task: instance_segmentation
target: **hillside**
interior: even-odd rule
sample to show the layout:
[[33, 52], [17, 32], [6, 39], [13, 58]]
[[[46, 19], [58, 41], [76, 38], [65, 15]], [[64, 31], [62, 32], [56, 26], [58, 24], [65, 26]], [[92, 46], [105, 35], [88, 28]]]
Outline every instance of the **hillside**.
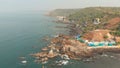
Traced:
[[88, 7], [90, 8], [86, 8], [79, 10], [79, 11], [68, 16], [69, 21], [70, 20], [74, 20], [75, 21], [74, 26], [74, 28], [78, 28], [76, 29], [81, 31], [80, 32], [78, 31], [76, 32], [81, 33], [79, 32], [85, 33], [92, 30], [99, 29], [108, 29], [112, 30], [117, 31], [117, 35], [119, 35], [120, 37], [119, 33], [120, 34], [119, 30], [120, 32], [120, 15], [119, 17], [120, 13], [120, 7]]
[[120, 31], [119, 33], [120, 29], [120, 7], [87, 7], [89, 8], [75, 9], [57, 9], [53, 11], [52, 11], [48, 14], [51, 16], [57, 17], [55, 16], [66, 16], [69, 21], [74, 21], [70, 27], [71, 30], [69, 31], [72, 32], [73, 35], [78, 34], [83, 34], [92, 30], [99, 29], [107, 29], [115, 31], [111, 33], [114, 34], [118, 36], [120, 36]]
[[[74, 20], [82, 22], [83, 21], [90, 21], [88, 20], [92, 21], [90, 20], [96, 18], [101, 18], [102, 20], [101, 21], [106, 21], [111, 18], [118, 16], [119, 16], [120, 12], [120, 8], [116, 7], [118, 8], [114, 7], [88, 7], [90, 8], [85, 8], [80, 10], [77, 12], [70, 15], [69, 14], [69, 19], [74, 19]], [[105, 19], [106, 19], [107, 20], [105, 20]]]

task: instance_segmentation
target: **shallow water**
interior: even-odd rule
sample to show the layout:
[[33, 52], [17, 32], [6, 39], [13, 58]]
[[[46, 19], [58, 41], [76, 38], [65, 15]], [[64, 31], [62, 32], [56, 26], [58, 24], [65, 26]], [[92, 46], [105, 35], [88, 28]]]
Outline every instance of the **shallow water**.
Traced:
[[[43, 38], [47, 36], [51, 37], [55, 35], [56, 34], [60, 33], [64, 33], [66, 32], [65, 29], [59, 28], [54, 28], [57, 26], [64, 25], [62, 24], [58, 24], [53, 22], [54, 18], [45, 16], [42, 14], [45, 12], [20, 12], [16, 13], [8, 13], [0, 14], [0, 68], [42, 68], [42, 65], [40, 64], [34, 63], [34, 58], [32, 58], [29, 54], [38, 52], [40, 49], [48, 44], [48, 42], [43, 41]], [[87, 63], [80, 61], [69, 61], [71, 62], [67, 65], [63, 66], [52, 65], [52, 63], [46, 65], [45, 68], [119, 68], [120, 60], [111, 58], [103, 57], [96, 60], [96, 61], [91, 63]], [[27, 60], [27, 64], [21, 64], [20, 60], [21, 61], [19, 57], [25, 57], [25, 60]], [[55, 59], [50, 60], [53, 61], [55, 61]]]

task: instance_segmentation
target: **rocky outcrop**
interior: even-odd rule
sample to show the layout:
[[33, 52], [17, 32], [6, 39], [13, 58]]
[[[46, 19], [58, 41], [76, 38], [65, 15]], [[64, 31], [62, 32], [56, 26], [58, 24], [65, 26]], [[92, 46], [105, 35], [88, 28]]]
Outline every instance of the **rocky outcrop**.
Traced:
[[[64, 54], [65, 56], [66, 54], [67, 58], [79, 60], [82, 58], [86, 58], [94, 56], [96, 54], [102, 53], [105, 52], [120, 52], [120, 46], [107, 46], [91, 47], [88, 46], [84, 43], [82, 43], [72, 37], [63, 35], [60, 35], [56, 37], [52, 39], [52, 40], [50, 45], [42, 49], [44, 51], [34, 54], [31, 55], [38, 58], [37, 59], [36, 62], [44, 62], [52, 58], [60, 56], [61, 58]], [[107, 32], [110, 32], [106, 30], [106, 33], [104, 30], [100, 31], [103, 33], [101, 34], [107, 34]], [[100, 36], [104, 37], [102, 35]], [[99, 34], [99, 31], [98, 32]]]

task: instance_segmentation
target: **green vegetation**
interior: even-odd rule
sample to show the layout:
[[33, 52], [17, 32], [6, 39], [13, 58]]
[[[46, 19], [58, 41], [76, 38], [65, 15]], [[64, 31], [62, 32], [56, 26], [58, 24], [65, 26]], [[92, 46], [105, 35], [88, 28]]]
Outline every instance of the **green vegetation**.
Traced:
[[[82, 9], [79, 11], [73, 14], [69, 15], [68, 19], [69, 17], [69, 20], [74, 20], [75, 22], [75, 24], [79, 25], [79, 29], [84, 33], [92, 30], [99, 29], [105, 29], [105, 26], [109, 23], [107, 22], [113, 18], [118, 17], [120, 17], [119, 15], [120, 13], [120, 8], [118, 7], [88, 7], [90, 8], [86, 8]], [[94, 24], [94, 19], [95, 19], [98, 18], [100, 19], [100, 24], [96, 25], [98, 24]], [[117, 35], [119, 35], [119, 32], [117, 32]], [[114, 29], [116, 29], [115, 27]], [[118, 29], [120, 29], [119, 27]]]
[[115, 31], [110, 33], [113, 34], [115, 36], [120, 36], [120, 31]]
[[106, 35], [105, 34], [104, 39], [107, 39], [109, 37]]
[[120, 42], [115, 43], [118, 45], [120, 45]]
[[[67, 16], [67, 17], [70, 21], [74, 21], [74, 23], [75, 27], [73, 27], [78, 29], [76, 30], [79, 30], [83, 33], [85, 33], [92, 30], [99, 29], [106, 29], [106, 27], [105, 26], [110, 23], [107, 22], [113, 18], [118, 17], [120, 17], [120, 7], [87, 7], [89, 8], [77, 9], [57, 9], [49, 14], [51, 14], [51, 16]], [[111, 29], [114, 31], [116, 32], [112, 33], [118, 36], [120, 36], [120, 25], [118, 26], [116, 26]], [[96, 21], [94, 21], [96, 18], [99, 19], [99, 24], [95, 24], [94, 22]], [[111, 28], [107, 28], [108, 29], [112, 28], [110, 27]]]
[[[82, 9], [79, 11], [73, 14], [69, 15], [69, 19], [71, 19], [81, 22], [87, 21], [92, 22], [92, 19], [96, 18], [100, 18], [101, 20], [101, 22], [107, 21], [107, 20], [116, 16], [119, 16], [120, 12], [120, 8], [116, 8], [112, 7], [114, 8], [106, 7], [88, 7], [90, 8], [86, 8]], [[109, 18], [108, 19], [108, 17], [109, 17]], [[105, 20], [105, 18], [106, 18], [106, 19]]]
[[113, 32], [110, 33], [113, 34], [115, 36], [120, 36], [120, 24], [118, 24], [117, 28], [112, 29], [115, 31]]

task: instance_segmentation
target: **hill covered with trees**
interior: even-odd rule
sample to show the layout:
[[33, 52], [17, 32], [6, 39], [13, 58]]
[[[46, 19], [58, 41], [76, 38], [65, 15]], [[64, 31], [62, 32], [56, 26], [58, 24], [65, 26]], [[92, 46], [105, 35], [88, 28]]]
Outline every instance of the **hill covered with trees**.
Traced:
[[71, 32], [75, 31], [77, 32], [73, 32], [77, 34], [78, 32], [78, 34], [81, 33], [83, 34], [92, 30], [99, 29], [108, 29], [114, 31], [113, 33], [112, 31], [113, 34], [118, 35], [120, 36], [120, 7], [87, 7], [89, 8], [75, 9], [57, 9], [51, 12], [50, 13], [51, 16], [66, 16], [68, 20], [73, 21], [75, 22], [73, 24], [72, 22], [71, 28], [72, 26], [71, 30], [72, 30]]
[[78, 28], [76, 29], [81, 30], [81, 32], [85, 33], [92, 30], [99, 29], [107, 29], [114, 30], [115, 32], [115, 34], [120, 35], [120, 7], [88, 7], [90, 8], [86, 8], [79, 10], [79, 11], [69, 15], [68, 18], [69, 20], [73, 20], [75, 21], [74, 26], [75, 24], [75, 28]]

